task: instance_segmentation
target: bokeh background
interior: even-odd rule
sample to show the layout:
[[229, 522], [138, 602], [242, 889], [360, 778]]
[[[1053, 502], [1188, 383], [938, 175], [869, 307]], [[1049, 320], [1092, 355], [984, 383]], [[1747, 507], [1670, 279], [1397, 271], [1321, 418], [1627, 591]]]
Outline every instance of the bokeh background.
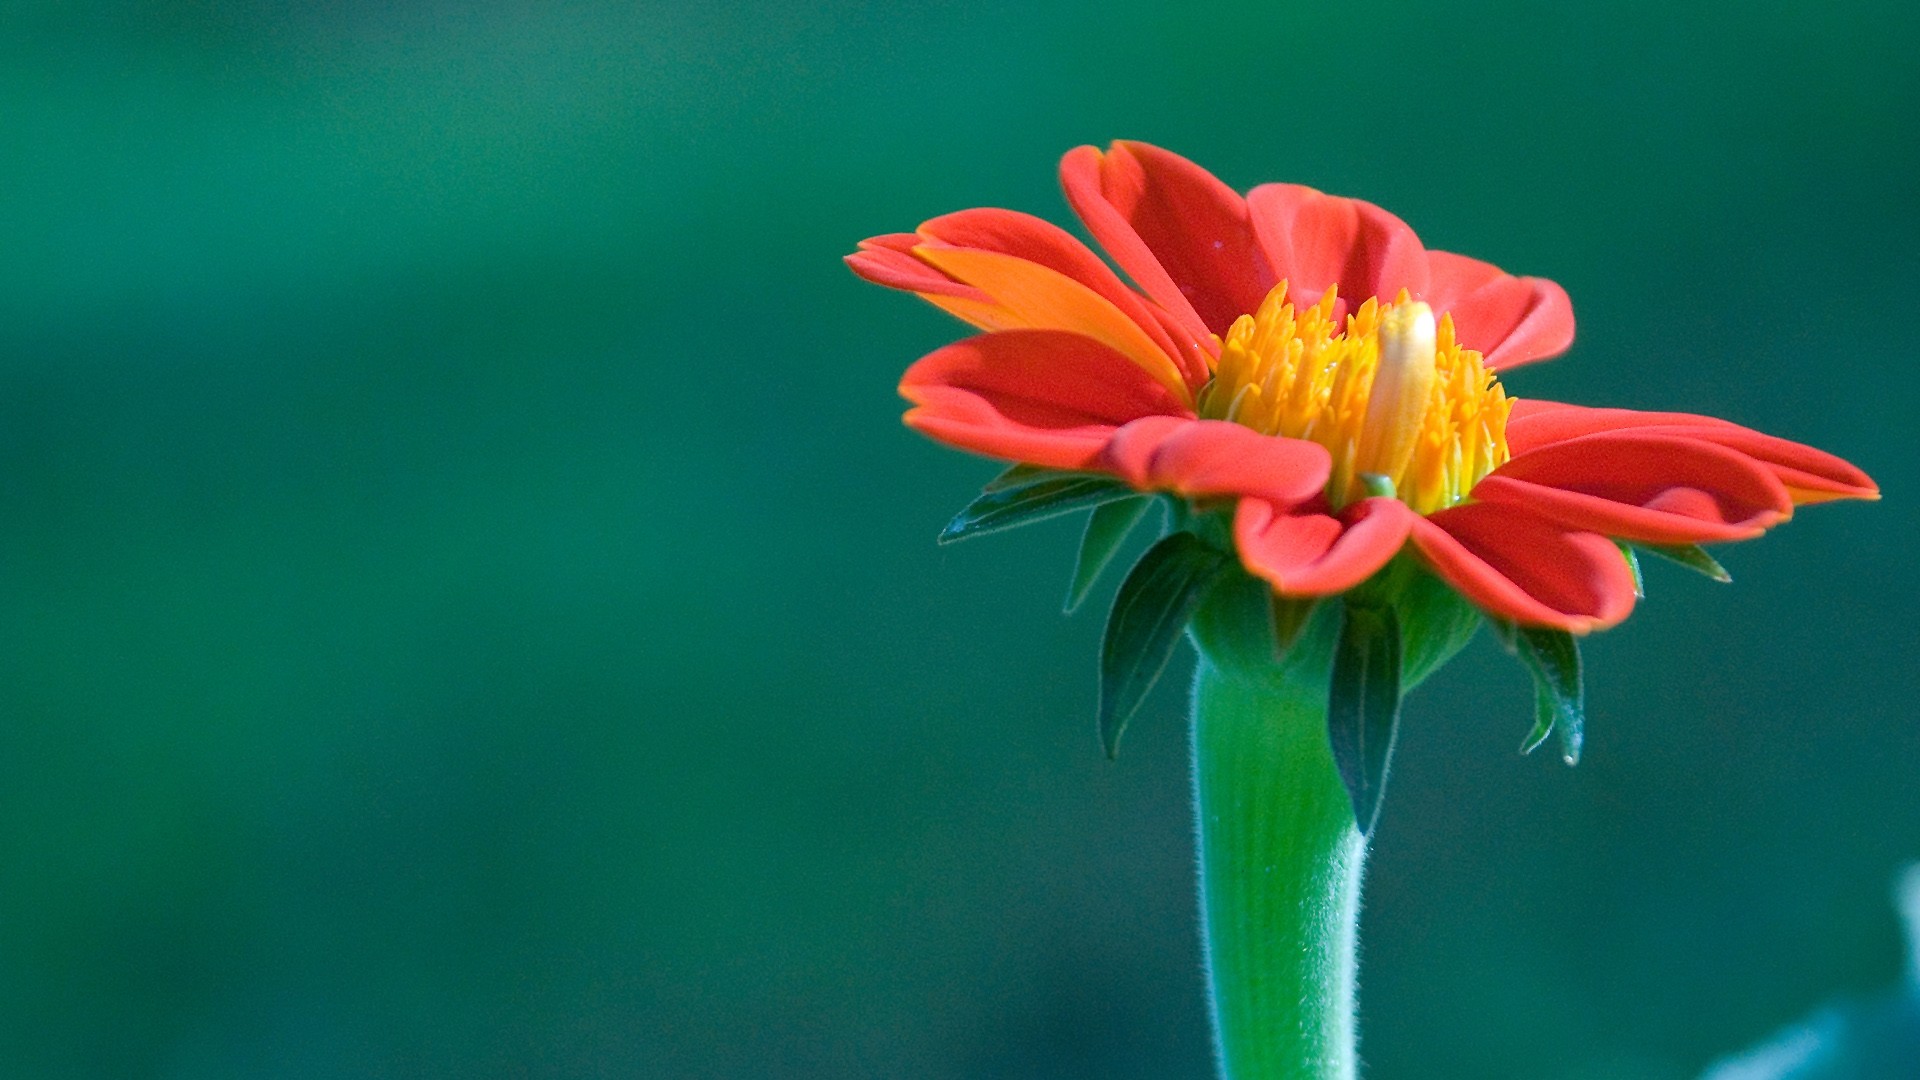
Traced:
[[973, 204], [1067, 218], [1052, 167], [1069, 146], [1131, 136], [1179, 149], [1239, 187], [1284, 178], [1383, 203], [1440, 246], [1564, 282], [1582, 321], [1570, 356], [1512, 376], [1516, 394], [1712, 412], [1841, 452], [1876, 474], [1886, 501], [1813, 510], [1761, 543], [1725, 550], [1732, 587], [1650, 565], [1649, 598], [1629, 625], [1590, 642], [1590, 755], [1576, 771], [1514, 750], [1531, 717], [1527, 679], [1485, 637], [1412, 699], [1368, 882], [1362, 1013], [1370, 1077], [1679, 1080], [1831, 999], [1892, 985], [1903, 955], [1888, 882], [1920, 849], [1917, 509], [1920, 396], [1920, 35], [1907, 0], [1432, 4], [915, 2], [20, 2], [0, 15], [0, 1074], [37, 1077], [1203, 1077], [1209, 1057], [1194, 930], [1180, 665], [1109, 764], [1092, 733], [1097, 613], [1057, 613], [1078, 526], [1062, 522], [940, 550], [934, 532], [994, 469], [906, 433], [892, 386], [905, 363], [958, 333], [933, 309], [855, 282], [837, 260], [859, 238]]

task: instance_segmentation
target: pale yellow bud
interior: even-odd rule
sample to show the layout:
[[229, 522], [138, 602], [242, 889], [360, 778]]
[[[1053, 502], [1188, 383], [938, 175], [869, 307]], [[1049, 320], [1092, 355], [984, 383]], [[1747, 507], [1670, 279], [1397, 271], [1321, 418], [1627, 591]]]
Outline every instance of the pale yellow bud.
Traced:
[[1436, 323], [1431, 308], [1423, 302], [1393, 304], [1381, 317], [1378, 334], [1378, 359], [1353, 468], [1356, 475], [1376, 474], [1399, 484], [1415, 447], [1432, 394], [1436, 371]]

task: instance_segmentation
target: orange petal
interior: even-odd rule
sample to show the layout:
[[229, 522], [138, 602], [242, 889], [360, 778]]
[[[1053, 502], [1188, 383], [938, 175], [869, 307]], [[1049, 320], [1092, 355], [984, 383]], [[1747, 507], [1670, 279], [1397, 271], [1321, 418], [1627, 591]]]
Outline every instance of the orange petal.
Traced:
[[[1169, 321], [1147, 300], [1124, 283], [1090, 248], [1065, 230], [1033, 215], [1001, 209], [983, 208], [957, 212], [926, 221], [918, 228], [919, 235], [940, 245], [989, 251], [1014, 256], [1054, 270], [1085, 286], [1115, 306], [1147, 334], [1161, 351], [1179, 362], [1185, 355], [1193, 353], [1197, 343], [1191, 335], [1169, 331]], [[1203, 363], [1196, 383], [1188, 372], [1189, 384], [1196, 388], [1208, 377]]]
[[1035, 329], [1072, 331], [1093, 339], [1122, 354], [1183, 399], [1191, 396], [1185, 377], [1172, 357], [1138, 324], [1089, 287], [1053, 269], [1011, 254], [923, 243], [913, 250], [916, 256], [958, 280], [981, 290], [991, 299], [985, 303], [956, 297], [927, 296], [932, 303], [987, 330]]
[[861, 241], [858, 251], [845, 257], [845, 261], [855, 274], [875, 284], [925, 295], [938, 295], [986, 302], [990, 299], [980, 290], [963, 284], [914, 257], [910, 251], [923, 240], [916, 234], [890, 234]]

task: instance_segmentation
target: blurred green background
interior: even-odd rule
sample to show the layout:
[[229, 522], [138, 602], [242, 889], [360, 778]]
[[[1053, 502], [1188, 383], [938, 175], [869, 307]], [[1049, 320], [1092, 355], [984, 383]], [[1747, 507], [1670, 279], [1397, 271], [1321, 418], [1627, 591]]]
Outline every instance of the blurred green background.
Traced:
[[1920, 724], [1914, 723], [1920, 276], [1920, 39], [1912, 3], [1045, 4], [1001, 2], [266, 3], [5, 4], [0, 78], [0, 1072], [9, 1077], [1202, 1077], [1209, 1059], [1194, 929], [1180, 673], [1105, 762], [1091, 724], [1099, 614], [1057, 614], [1078, 525], [1061, 522], [944, 550], [931, 537], [995, 467], [924, 443], [900, 427], [893, 384], [908, 361], [961, 332], [933, 309], [854, 281], [837, 260], [856, 240], [974, 204], [1068, 218], [1052, 170], [1071, 145], [1139, 137], [1187, 153], [1238, 187], [1284, 178], [1383, 203], [1440, 246], [1565, 283], [1581, 319], [1572, 354], [1509, 380], [1517, 395], [1712, 412], [1843, 453], [1876, 475], [1887, 501], [1814, 510], [1763, 542], [1722, 551], [1733, 587], [1650, 566], [1650, 598], [1627, 626], [1590, 642], [1589, 757], [1576, 771], [1514, 751], [1531, 718], [1527, 679], [1485, 637], [1412, 700], [1369, 876], [1362, 997], [1370, 1077], [1682, 1079], [1830, 998], [1890, 985], [1902, 959], [1887, 883], [1920, 849]]

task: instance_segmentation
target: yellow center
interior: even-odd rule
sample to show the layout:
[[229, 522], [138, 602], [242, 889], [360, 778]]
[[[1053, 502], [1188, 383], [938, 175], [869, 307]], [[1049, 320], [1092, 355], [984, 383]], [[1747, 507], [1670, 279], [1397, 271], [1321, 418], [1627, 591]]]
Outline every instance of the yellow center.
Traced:
[[1337, 508], [1372, 494], [1393, 494], [1423, 515], [1460, 502], [1479, 479], [1509, 458], [1504, 432], [1511, 403], [1478, 352], [1458, 346], [1450, 316], [1435, 318], [1426, 304], [1411, 301], [1404, 291], [1390, 304], [1369, 298], [1341, 324], [1333, 317], [1336, 295], [1331, 287], [1316, 305], [1298, 311], [1286, 298], [1286, 282], [1272, 289], [1255, 314], [1241, 316], [1227, 332], [1212, 379], [1199, 395], [1198, 410], [1201, 417], [1231, 420], [1267, 434], [1315, 441], [1330, 452], [1333, 464], [1326, 497]]

